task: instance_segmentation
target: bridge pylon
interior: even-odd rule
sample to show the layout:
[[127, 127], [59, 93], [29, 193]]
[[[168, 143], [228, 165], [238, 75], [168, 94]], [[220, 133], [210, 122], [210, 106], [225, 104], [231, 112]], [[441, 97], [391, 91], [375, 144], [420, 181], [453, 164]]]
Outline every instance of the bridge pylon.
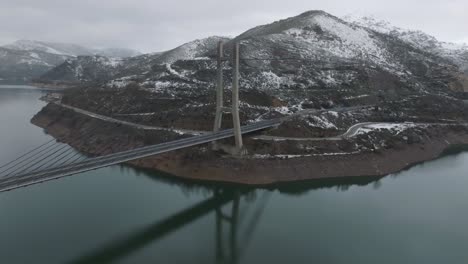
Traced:
[[[233, 127], [235, 138], [235, 149], [228, 152], [234, 152], [231, 154], [242, 155], [246, 153], [245, 148], [244, 150], [241, 128], [239, 110], [239, 65], [240, 61], [239, 56], [239, 42], [234, 42], [232, 56], [232, 94], [231, 107], [224, 107], [224, 88], [223, 61], [228, 60], [224, 56], [224, 45], [223, 41], [218, 42], [217, 55], [217, 69], [216, 92], [216, 113], [213, 132], [217, 132], [220, 131], [222, 124], [223, 113], [231, 113], [233, 122]], [[213, 141], [213, 149], [216, 150], [220, 149], [219, 143]]]
[[[217, 207], [215, 212], [216, 222], [215, 238], [216, 246], [216, 263], [221, 264], [237, 264], [239, 260], [240, 249], [238, 243], [238, 231], [239, 218], [240, 196], [238, 193], [235, 193], [232, 202], [232, 207], [230, 215], [224, 213], [221, 206]], [[223, 224], [225, 224], [229, 231], [225, 233], [224, 231]], [[220, 195], [219, 190], [216, 190], [215, 197]]]

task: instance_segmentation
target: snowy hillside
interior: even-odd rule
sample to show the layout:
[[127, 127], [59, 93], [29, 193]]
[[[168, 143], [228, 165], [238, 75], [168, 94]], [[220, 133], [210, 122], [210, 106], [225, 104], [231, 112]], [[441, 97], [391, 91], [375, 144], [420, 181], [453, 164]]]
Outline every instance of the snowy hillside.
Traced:
[[[113, 66], [108, 68], [107, 76], [113, 76], [109, 80], [109, 85], [121, 87], [126, 85], [131, 81], [144, 82], [150, 77], [156, 77], [153, 75], [156, 71], [157, 76], [163, 76], [166, 68], [169, 68], [172, 63], [183, 60], [204, 59], [203, 57], [212, 52], [220, 40], [227, 41], [230, 39], [219, 37], [211, 37], [193, 41], [182, 45], [174, 49], [165, 52], [141, 55], [129, 58], [121, 59], [119, 63]], [[78, 84], [83, 80], [92, 81], [93, 75], [86, 76], [86, 72], [78, 76], [75, 72], [81, 72], [81, 68], [95, 68], [105, 72], [106, 65], [98, 60], [86, 60], [78, 58], [74, 60], [70, 60], [40, 78], [40, 81], [45, 83], [50, 82], [55, 82], [66, 81], [67, 83], [72, 81]], [[164, 69], [162, 72], [157, 69]], [[70, 78], [70, 76], [75, 76], [75, 78]]]
[[53, 83], [59, 78], [60, 83], [68, 84], [69, 83], [84, 83], [92, 81], [94, 82], [98, 82], [110, 79], [117, 70], [122, 64], [122, 59], [111, 58], [100, 56], [79, 56], [79, 57], [66, 60], [64, 63], [48, 72], [41, 77], [42, 79], [46, 79]]
[[[140, 53], [134, 50], [117, 48], [103, 49], [93, 49], [73, 44], [55, 43], [27, 40], [20, 40], [0, 48], [0, 77], [5, 82], [27, 82], [40, 76], [58, 65], [62, 64], [65, 60], [82, 56], [94, 56], [101, 53], [104, 56], [115, 58], [124, 58], [139, 55]], [[118, 59], [109, 59], [109, 61], [115, 61]], [[112, 64], [111, 62], [109, 70], [112, 70]]]
[[19, 40], [11, 44], [3, 46], [9, 49], [27, 51], [39, 51], [59, 55], [63, 55], [72, 57], [81, 56], [87, 56], [98, 55], [110, 57], [130, 57], [140, 55], [141, 53], [137, 51], [129, 49], [119, 48], [110, 48], [98, 49], [90, 48], [74, 44], [64, 43], [59, 43], [47, 42], [31, 40]]
[[137, 56], [142, 54], [138, 51], [130, 49], [120, 48], [106, 48], [104, 49], [94, 50], [94, 54], [108, 57], [123, 58], [132, 57]]
[[[250, 29], [233, 40], [217, 37], [212, 37], [191, 42], [164, 53], [143, 55], [123, 60], [113, 66], [93, 60], [69, 60], [41, 78], [43, 82], [71, 82], [77, 85], [84, 83], [86, 91], [93, 95], [93, 102], [88, 102], [76, 93], [66, 98], [68, 103], [98, 112], [106, 108], [124, 116], [135, 116], [128, 114], [151, 113], [151, 120], [144, 121], [161, 126], [208, 130], [212, 128], [215, 92], [214, 86], [217, 71], [215, 56], [217, 43], [222, 39], [225, 43], [225, 57], [231, 57], [233, 41], [240, 41], [240, 113], [242, 122], [246, 123], [284, 116], [295, 117], [274, 131], [279, 135], [308, 136], [324, 136], [358, 122], [373, 120], [395, 121], [404, 122], [418, 116], [425, 120], [431, 120], [444, 113], [450, 113], [449, 118], [460, 118], [462, 103], [455, 98], [468, 88], [468, 80], [458, 62], [463, 59], [463, 54], [443, 52], [440, 48], [428, 49], [429, 42], [439, 48], [439, 42], [423, 34], [399, 34], [387, 24], [364, 25], [356, 22], [349, 22], [322, 11], [310, 11], [300, 15]], [[232, 69], [230, 60], [223, 63], [225, 86], [228, 94], [231, 87]], [[349, 115], [330, 109], [364, 107], [362, 111]], [[416, 37], [426, 40], [426, 46], [417, 45]], [[325, 109], [330, 112], [326, 114], [320, 113]], [[448, 45], [441, 45], [447, 50]]]
[[41, 75], [50, 70], [70, 57], [64, 55], [60, 55], [37, 51], [31, 51], [13, 50], [0, 47], [0, 78], [5, 81], [16, 82], [26, 82], [33, 78]]
[[[368, 98], [365, 100], [376, 100], [379, 95], [385, 94], [390, 97], [397, 97], [403, 93], [425, 93], [430, 92], [445, 93], [463, 88], [458, 76], [464, 71], [463, 62], [465, 58], [462, 50], [440, 42], [421, 32], [405, 31], [393, 28], [387, 23], [369, 20], [364, 22], [354, 20], [349, 22], [322, 11], [309, 11], [297, 16], [253, 28], [238, 36], [234, 39], [241, 42], [241, 84], [243, 88], [265, 92], [291, 105], [308, 105], [337, 104], [347, 104], [353, 98]], [[226, 42], [226, 56], [230, 56], [230, 40], [222, 37], [211, 37], [187, 43], [167, 52], [139, 56], [123, 60], [117, 68], [110, 67], [107, 76], [111, 76], [107, 83], [109, 87], [121, 87], [130, 82], [136, 82], [149, 89], [153, 88], [157, 90], [164, 86], [165, 91], [172, 94], [182, 87], [184, 91], [200, 87], [204, 89], [210, 88], [215, 78], [215, 63], [212, 56], [216, 53], [216, 45], [221, 40]], [[61, 64], [55, 72], [69, 72], [64, 76], [69, 76], [77, 70]], [[54, 81], [60, 81], [61, 76], [54, 74]], [[50, 75], [46, 75], [43, 81], [47, 82]], [[85, 80], [93, 80], [89, 75]]]
[[53, 54], [60, 55], [71, 56], [88, 55], [92, 55], [94, 54], [92, 50], [78, 45], [72, 44], [57, 43], [45, 42], [30, 40], [19, 40], [11, 44], [7, 45], [3, 47], [15, 50], [32, 51], [40, 51]]
[[217, 45], [219, 41], [227, 41], [230, 39], [223, 37], [213, 36], [207, 38], [193, 41], [182, 45], [172, 50], [162, 53], [155, 62], [159, 64], [173, 63], [179, 60], [187, 60], [207, 56], [205, 55], [210, 54]]
[[349, 15], [343, 18], [343, 19], [353, 24], [373, 30], [378, 32], [396, 37], [406, 42], [419, 49], [427, 50], [434, 54], [447, 58], [458, 65], [466, 74], [468, 71], [468, 45], [464, 44], [459, 44], [440, 41], [434, 37], [419, 30], [404, 29], [394, 26], [389, 22], [377, 19], [371, 16], [357, 16]]

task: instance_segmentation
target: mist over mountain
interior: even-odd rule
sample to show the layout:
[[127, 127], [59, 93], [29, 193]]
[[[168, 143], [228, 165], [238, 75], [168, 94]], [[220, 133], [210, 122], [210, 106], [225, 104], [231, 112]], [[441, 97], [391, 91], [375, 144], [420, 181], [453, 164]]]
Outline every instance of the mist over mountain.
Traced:
[[33, 78], [41, 75], [52, 69], [57, 65], [63, 63], [66, 59], [70, 58], [69, 56], [39, 51], [17, 50], [4, 48], [0, 47], [0, 82], [27, 82]]
[[34, 78], [38, 77], [69, 59], [75, 58], [79, 56], [93, 56], [97, 55], [115, 58], [125, 58], [139, 55], [142, 53], [130, 49], [118, 48], [94, 49], [74, 44], [46, 42], [30, 40], [18, 40], [13, 43], [0, 47], [0, 81], [5, 82], [26, 82], [30, 81]]
[[80, 45], [65, 43], [61, 43], [47, 42], [31, 40], [19, 40], [2, 47], [14, 50], [33, 51], [40, 51], [49, 53], [53, 54], [62, 55], [73, 57], [80, 56], [87, 56], [98, 55], [110, 57], [120, 57], [120, 58], [136, 56], [142, 54], [139, 52], [131, 49], [121, 48], [106, 48], [98, 49], [86, 47]]
[[[92, 58], [80, 57], [68, 60], [67, 62], [57, 67], [37, 80], [45, 83], [49, 82], [58, 83], [62, 81], [67, 84], [78, 84], [98, 82], [93, 76], [93, 71], [104, 72], [107, 68], [109, 77], [107, 81], [117, 78], [121, 78], [128, 80], [149, 74], [160, 66], [169, 65], [178, 61], [190, 60], [207, 59], [207, 55], [212, 54], [213, 50], [217, 45], [219, 41], [229, 41], [228, 38], [215, 36], [186, 43], [169, 51], [142, 55], [129, 58], [124, 58], [114, 65], [102, 64], [102, 60], [93, 60]], [[113, 83], [119, 85], [120, 80], [114, 80]], [[106, 81], [100, 78], [99, 82]], [[122, 81], [124, 86], [127, 82]], [[94, 61], [96, 64], [89, 63]]]

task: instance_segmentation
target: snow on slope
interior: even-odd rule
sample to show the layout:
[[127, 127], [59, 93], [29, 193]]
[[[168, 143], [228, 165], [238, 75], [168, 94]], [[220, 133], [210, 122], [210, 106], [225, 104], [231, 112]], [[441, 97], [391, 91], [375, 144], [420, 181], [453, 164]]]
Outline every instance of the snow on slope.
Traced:
[[43, 75], [40, 79], [42, 80], [46, 79], [51, 82], [60, 81], [68, 83], [74, 83], [94, 81], [102, 81], [111, 78], [122, 64], [122, 59], [111, 58], [100, 56], [78, 56], [80, 57], [69, 59], [62, 64]]
[[[143, 86], [153, 88], [157, 90], [166, 89], [172, 87], [190, 87], [185, 82], [196, 83], [204, 83], [187, 75], [196, 71], [186, 70], [179, 72], [173, 68], [172, 64], [180, 61], [189, 60], [202, 61], [208, 59], [206, 56], [213, 52], [220, 40], [229, 41], [229, 38], [214, 36], [202, 39], [195, 40], [184, 44], [171, 50], [164, 52], [143, 55], [124, 60], [121, 66], [114, 76], [117, 77], [109, 81], [106, 86], [121, 88], [132, 82], [140, 82]], [[175, 78], [170, 81], [166, 80], [157, 80], [161, 78]], [[159, 68], [156, 71], [152, 68]]]
[[9, 49], [27, 51], [39, 51], [57, 55], [72, 56], [74, 57], [79, 56], [89, 56], [98, 55], [110, 57], [121, 57], [119, 58], [130, 57], [140, 55], [140, 52], [134, 50], [121, 48], [113, 48], [95, 49], [82, 46], [74, 44], [64, 43], [58, 43], [46, 42], [31, 40], [19, 40], [11, 44], [3, 46]]
[[28, 51], [40, 51], [58, 55], [74, 56], [85, 55], [91, 55], [94, 53], [90, 49], [77, 45], [72, 44], [44, 42], [31, 40], [19, 40], [11, 44], [3, 46], [10, 49]]
[[388, 35], [394, 36], [419, 49], [425, 50], [437, 55], [447, 58], [461, 67], [461, 70], [468, 71], [468, 45], [440, 41], [436, 38], [419, 30], [413, 30], [405, 29], [394, 26], [389, 22], [377, 19], [371, 16], [347, 15], [343, 19], [355, 25], [370, 29]]
[[374, 63], [389, 70], [396, 72], [402, 72], [403, 68], [393, 55], [388, 52], [385, 44], [374, 32], [360, 26], [348, 23], [340, 19], [321, 11], [309, 11], [298, 16], [275, 22], [271, 24], [260, 26], [246, 32], [236, 39], [247, 41], [245, 46], [250, 46], [254, 47], [244, 53], [253, 56], [268, 56], [275, 47], [268, 48], [269, 45], [279, 45], [284, 49], [289, 51], [289, 53], [282, 56], [296, 56], [300, 58], [325, 61], [337, 59], [352, 61], [365, 61]]
[[176, 48], [160, 54], [156, 62], [159, 64], [171, 64], [179, 60], [184, 60], [195, 59], [202, 56], [205, 56], [207, 52], [212, 51], [216, 46], [220, 40], [227, 41], [230, 39], [223, 37], [214, 36], [202, 39], [201, 39], [186, 43]]
[[27, 81], [37, 77], [51, 69], [57, 65], [62, 63], [70, 57], [64, 55], [60, 55], [39, 51], [32, 51], [14, 50], [0, 47], [0, 75], [5, 79], [13, 81], [18, 80]]
[[[354, 22], [348, 22], [321, 11], [310, 11], [297, 16], [253, 28], [234, 39], [241, 40], [241, 58], [299, 58], [305, 61], [286, 61], [276, 62], [268, 60], [242, 60], [241, 75], [241, 85], [244, 89], [259, 90], [295, 105], [304, 102], [315, 105], [344, 100], [348, 103], [350, 98], [357, 99], [359, 95], [366, 94], [369, 101], [377, 93], [396, 93], [402, 90], [415, 92], [419, 91], [436, 90], [443, 91], [449, 85], [450, 73], [457, 67], [420, 47], [413, 48], [414, 44], [409, 41], [411, 36], [425, 37], [423, 34], [405, 34], [398, 38], [393, 36], [391, 32], [398, 32], [388, 23], [375, 22], [364, 25]], [[228, 39], [220, 37], [210, 37], [184, 44], [176, 48], [159, 54], [139, 56], [125, 60], [117, 69], [110, 67], [108, 76], [112, 76], [107, 82], [112, 88], [115, 81], [119, 81], [119, 86], [132, 81], [139, 83], [148, 88], [169, 87], [209, 87], [215, 77], [215, 63], [195, 59], [211, 57], [216, 53], [216, 46], [219, 41], [232, 42]], [[326, 89], [336, 94], [334, 98], [321, 92]], [[228, 42], [225, 56], [230, 56], [231, 49]], [[455, 47], [454, 60], [460, 57]], [[377, 32], [376, 28], [380, 28], [384, 34]], [[426, 43], [431, 43], [431, 38], [427, 37]], [[432, 76], [426, 76], [429, 71]]]
[[104, 48], [106, 49], [94, 50], [95, 54], [104, 56], [108, 57], [123, 58], [132, 57], [141, 55], [142, 54], [138, 51], [130, 49], [120, 48]]

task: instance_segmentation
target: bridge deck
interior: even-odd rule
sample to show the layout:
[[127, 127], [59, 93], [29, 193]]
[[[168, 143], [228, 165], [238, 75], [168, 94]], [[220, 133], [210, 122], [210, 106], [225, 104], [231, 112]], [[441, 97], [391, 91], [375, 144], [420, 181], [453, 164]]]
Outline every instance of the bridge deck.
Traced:
[[[213, 133], [206, 134], [164, 143], [121, 152], [99, 157], [88, 159], [82, 162], [72, 164], [56, 168], [52, 168], [39, 171], [26, 173], [21, 175], [17, 175], [13, 177], [8, 177], [0, 178], [0, 192], [7, 191], [22, 187], [56, 179], [76, 174], [109, 166], [122, 163], [147, 157], [175, 150], [203, 144], [222, 139], [233, 137], [234, 133], [232, 129], [229, 129]], [[243, 126], [241, 129], [242, 134], [249, 133], [276, 126], [281, 122], [278, 120], [271, 120], [269, 121], [264, 121], [249, 125]]]

